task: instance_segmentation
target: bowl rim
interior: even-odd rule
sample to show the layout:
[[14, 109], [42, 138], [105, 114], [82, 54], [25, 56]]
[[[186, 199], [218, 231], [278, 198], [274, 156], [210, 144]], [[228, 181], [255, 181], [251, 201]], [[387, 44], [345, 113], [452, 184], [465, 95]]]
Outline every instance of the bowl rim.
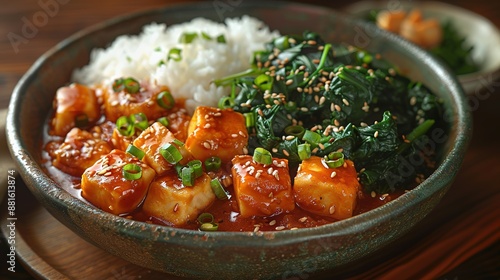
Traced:
[[[440, 62], [430, 58], [425, 51], [397, 36], [384, 31], [385, 35], [385, 41], [396, 44], [404, 45], [411, 55], [430, 62], [429, 66], [447, 77], [443, 82], [452, 95], [450, 101], [456, 110], [456, 137], [449, 149], [448, 153], [437, 168], [427, 179], [414, 189], [394, 200], [380, 207], [344, 220], [317, 227], [294, 230], [263, 232], [206, 232], [170, 227], [132, 220], [121, 217], [108, 213], [88, 204], [73, 196], [60, 187], [48, 176], [26, 148], [18, 128], [20, 121], [20, 112], [23, 94], [36, 74], [39, 68], [56, 53], [61, 51], [73, 43], [97, 31], [135, 18], [176, 9], [204, 9], [212, 3], [195, 3], [168, 5], [159, 9], [150, 9], [116, 17], [93, 25], [75, 33], [49, 50], [40, 57], [35, 62], [19, 81], [14, 90], [11, 99], [6, 124], [6, 130], [11, 154], [17, 165], [24, 180], [28, 181], [33, 180], [42, 184], [35, 187], [42, 190], [47, 189], [52, 203], [64, 208], [71, 206], [73, 211], [99, 216], [100, 222], [108, 227], [123, 226], [118, 228], [125, 235], [136, 238], [154, 238], [163, 242], [171, 242], [175, 240], [177, 244], [182, 243], [188, 246], [193, 245], [193, 238], [207, 237], [212, 243], [221, 245], [236, 244], [243, 247], [264, 246], [277, 246], [313, 238], [320, 238], [324, 236], [338, 236], [363, 230], [374, 226], [374, 221], [380, 222], [389, 220], [393, 214], [403, 212], [406, 207], [414, 205], [427, 198], [444, 185], [449, 185], [453, 180], [453, 176], [449, 176], [450, 172], [454, 175], [460, 167], [465, 152], [467, 148], [471, 132], [471, 115], [466, 106], [465, 95], [456, 78], [448, 72]], [[363, 27], [367, 24], [328, 8], [314, 5], [278, 1], [254, 2], [242, 2], [241, 7], [262, 7], [322, 10], [326, 13], [330, 13], [347, 22], [355, 22]], [[162, 239], [162, 235], [170, 238]]]

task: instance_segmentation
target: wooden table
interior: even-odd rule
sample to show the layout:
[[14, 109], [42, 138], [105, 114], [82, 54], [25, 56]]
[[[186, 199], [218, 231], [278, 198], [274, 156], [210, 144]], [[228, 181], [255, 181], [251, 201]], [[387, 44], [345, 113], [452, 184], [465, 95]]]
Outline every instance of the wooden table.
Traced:
[[[113, 0], [109, 1], [83, 0], [16, 0], [2, 3], [0, 10], [0, 109], [7, 108], [10, 95], [15, 85], [22, 75], [38, 57], [61, 40], [81, 29], [115, 16], [140, 10], [160, 7], [181, 1], [150, 0], [132, 1]], [[20, 191], [18, 195], [24, 199], [21, 207], [23, 220], [18, 226], [18, 253], [27, 271], [38, 278], [61, 279], [65, 277], [88, 279], [93, 278], [136, 279], [165, 278], [165, 275], [146, 270], [109, 255], [105, 252], [87, 243], [63, 226], [49, 214], [25, 191]], [[473, 110], [474, 120], [474, 135], [461, 172], [451, 190], [465, 190], [460, 197], [447, 195], [434, 213], [453, 210], [449, 219], [428, 217], [416, 229], [422, 234], [413, 236], [412, 242], [422, 242], [436, 230], [454, 217], [466, 216], [469, 208], [482, 202], [474, 197], [475, 186], [487, 186], [491, 194], [498, 194], [499, 181], [497, 175], [500, 170], [500, 148], [492, 133], [498, 129], [500, 98], [500, 81], [486, 90], [470, 97], [479, 103]], [[498, 239], [494, 244], [456, 266], [452, 270], [441, 276], [442, 279], [460, 279], [481, 276], [491, 276], [498, 275], [499, 245]], [[500, 28], [500, 2], [482, 0], [462, 1], [446, 1], [473, 11], [491, 20], [496, 26]], [[388, 253], [386, 258], [397, 258], [411, 252], [417, 245], [408, 245]], [[308, 2], [339, 9], [353, 1], [310, 1]], [[27, 280], [31, 277], [23, 271], [14, 274], [6, 272], [6, 268], [1, 271], [0, 276]], [[27, 32], [21, 42], [12, 43], [8, 33], [21, 34]], [[37, 23], [36, 29], [29, 30], [25, 27], [28, 21]], [[44, 7], [41, 3], [51, 3], [50, 9], [46, 10], [48, 4]], [[498, 223], [498, 219], [493, 219], [491, 223]], [[2, 253], [6, 243], [2, 242]], [[496, 217], [500, 217], [498, 210]]]

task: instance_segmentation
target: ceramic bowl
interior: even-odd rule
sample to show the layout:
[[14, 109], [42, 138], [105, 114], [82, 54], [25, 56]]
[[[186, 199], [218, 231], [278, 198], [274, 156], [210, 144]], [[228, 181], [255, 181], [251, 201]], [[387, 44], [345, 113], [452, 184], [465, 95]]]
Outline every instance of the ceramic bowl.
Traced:
[[[360, 259], [386, 246], [407, 232], [433, 209], [448, 189], [459, 169], [471, 134], [471, 119], [466, 105], [464, 93], [454, 76], [425, 52], [397, 36], [383, 31], [374, 37], [367, 36], [368, 25], [325, 8], [284, 2], [263, 2], [243, 1], [231, 9], [226, 9], [223, 14], [216, 12], [211, 2], [168, 7], [120, 17], [86, 29], [63, 41], [41, 57], [20, 80], [13, 93], [7, 120], [7, 134], [11, 152], [23, 179], [32, 193], [49, 212], [65, 225], [86, 240], [105, 250], [130, 262], [151, 269], [185, 277], [227, 279], [286, 278], [296, 275], [308, 277], [351, 265]], [[413, 79], [422, 81], [444, 100], [446, 115], [445, 139], [438, 144], [439, 163], [435, 172], [417, 188], [379, 208], [343, 221], [319, 227], [289, 231], [259, 233], [249, 232], [206, 232], [178, 229], [130, 220], [101, 211], [66, 192], [49, 177], [42, 167], [41, 144], [44, 125], [51, 110], [52, 102], [57, 88], [68, 83], [72, 70], [88, 63], [91, 48], [104, 47], [120, 34], [139, 34], [142, 26], [151, 22], [180, 23], [199, 16], [219, 21], [226, 17], [235, 17], [247, 14], [261, 19], [273, 29], [277, 29], [284, 33], [296, 33], [308, 29], [318, 32], [329, 42], [353, 44], [383, 55]]]
[[499, 84], [495, 81], [500, 78], [500, 40], [500, 31], [494, 24], [487, 19], [477, 14], [465, 9], [452, 5], [440, 2], [426, 1], [361, 1], [346, 7], [344, 11], [358, 18], [365, 18], [371, 10], [410, 10], [414, 8], [420, 9], [425, 17], [436, 18], [443, 22], [450, 21], [453, 25], [466, 39], [466, 44], [473, 47], [472, 56], [473, 60], [477, 62], [479, 66], [479, 71], [467, 74], [461, 75], [458, 78], [466, 93], [470, 95], [477, 94], [483, 90], [487, 90], [492, 91], [491, 87]]

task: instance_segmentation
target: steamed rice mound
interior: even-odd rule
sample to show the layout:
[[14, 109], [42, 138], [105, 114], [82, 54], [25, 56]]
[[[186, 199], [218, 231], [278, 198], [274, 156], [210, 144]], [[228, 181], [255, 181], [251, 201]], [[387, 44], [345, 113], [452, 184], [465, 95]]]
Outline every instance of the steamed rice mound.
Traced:
[[[168, 27], [164, 24], [152, 23], [144, 27], [142, 32], [138, 35], [127, 35], [119, 36], [107, 49], [96, 49], [92, 51], [90, 61], [88, 65], [74, 71], [72, 79], [76, 82], [88, 85], [111, 84], [116, 78], [125, 77], [132, 77], [139, 80], [168, 86], [175, 98], [186, 98], [186, 108], [192, 112], [196, 106], [201, 105], [216, 106], [219, 99], [227, 93], [227, 89], [215, 86], [211, 81], [248, 69], [254, 51], [263, 49], [265, 44], [280, 34], [276, 31], [272, 31], [260, 21], [251, 17], [245, 16], [241, 18], [226, 19], [224, 23], [218, 23], [202, 18], [198, 18], [186, 23], [172, 25]], [[200, 35], [190, 43], [181, 43], [180, 39], [183, 34], [196, 33]], [[172, 48], [180, 50], [180, 60], [167, 59]], [[217, 42], [216, 37], [224, 35], [225, 43]], [[211, 39], [201, 35], [208, 35]]]

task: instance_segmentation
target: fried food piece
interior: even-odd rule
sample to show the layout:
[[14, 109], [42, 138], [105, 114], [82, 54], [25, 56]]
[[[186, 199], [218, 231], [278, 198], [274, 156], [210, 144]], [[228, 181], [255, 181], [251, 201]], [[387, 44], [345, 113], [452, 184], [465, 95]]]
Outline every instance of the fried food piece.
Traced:
[[299, 167], [298, 172], [294, 180], [294, 186], [293, 190], [296, 202], [298, 206], [305, 210], [319, 215], [326, 216], [340, 220], [351, 217], [356, 206], [358, 192], [360, 185], [357, 179], [357, 174], [352, 161], [346, 160], [344, 165], [336, 168], [329, 168], [322, 162], [324, 158], [313, 156], [308, 159], [304, 160]]
[[[133, 212], [144, 200], [148, 191], [149, 187], [155, 176], [154, 170], [136, 158], [122, 151], [115, 149], [97, 161], [83, 173], [81, 182], [82, 196], [91, 203], [102, 210], [118, 215], [127, 214]], [[141, 178], [131, 179], [124, 175], [124, 167], [128, 164], [134, 164], [140, 167]]]
[[289, 173], [288, 162], [286, 159], [273, 159], [273, 163], [267, 166], [253, 161], [252, 157], [248, 155], [234, 156], [232, 171], [234, 188], [236, 199], [238, 204], [241, 217], [264, 216], [273, 216], [285, 212], [291, 212], [295, 207], [295, 203], [292, 191], [291, 181]]

